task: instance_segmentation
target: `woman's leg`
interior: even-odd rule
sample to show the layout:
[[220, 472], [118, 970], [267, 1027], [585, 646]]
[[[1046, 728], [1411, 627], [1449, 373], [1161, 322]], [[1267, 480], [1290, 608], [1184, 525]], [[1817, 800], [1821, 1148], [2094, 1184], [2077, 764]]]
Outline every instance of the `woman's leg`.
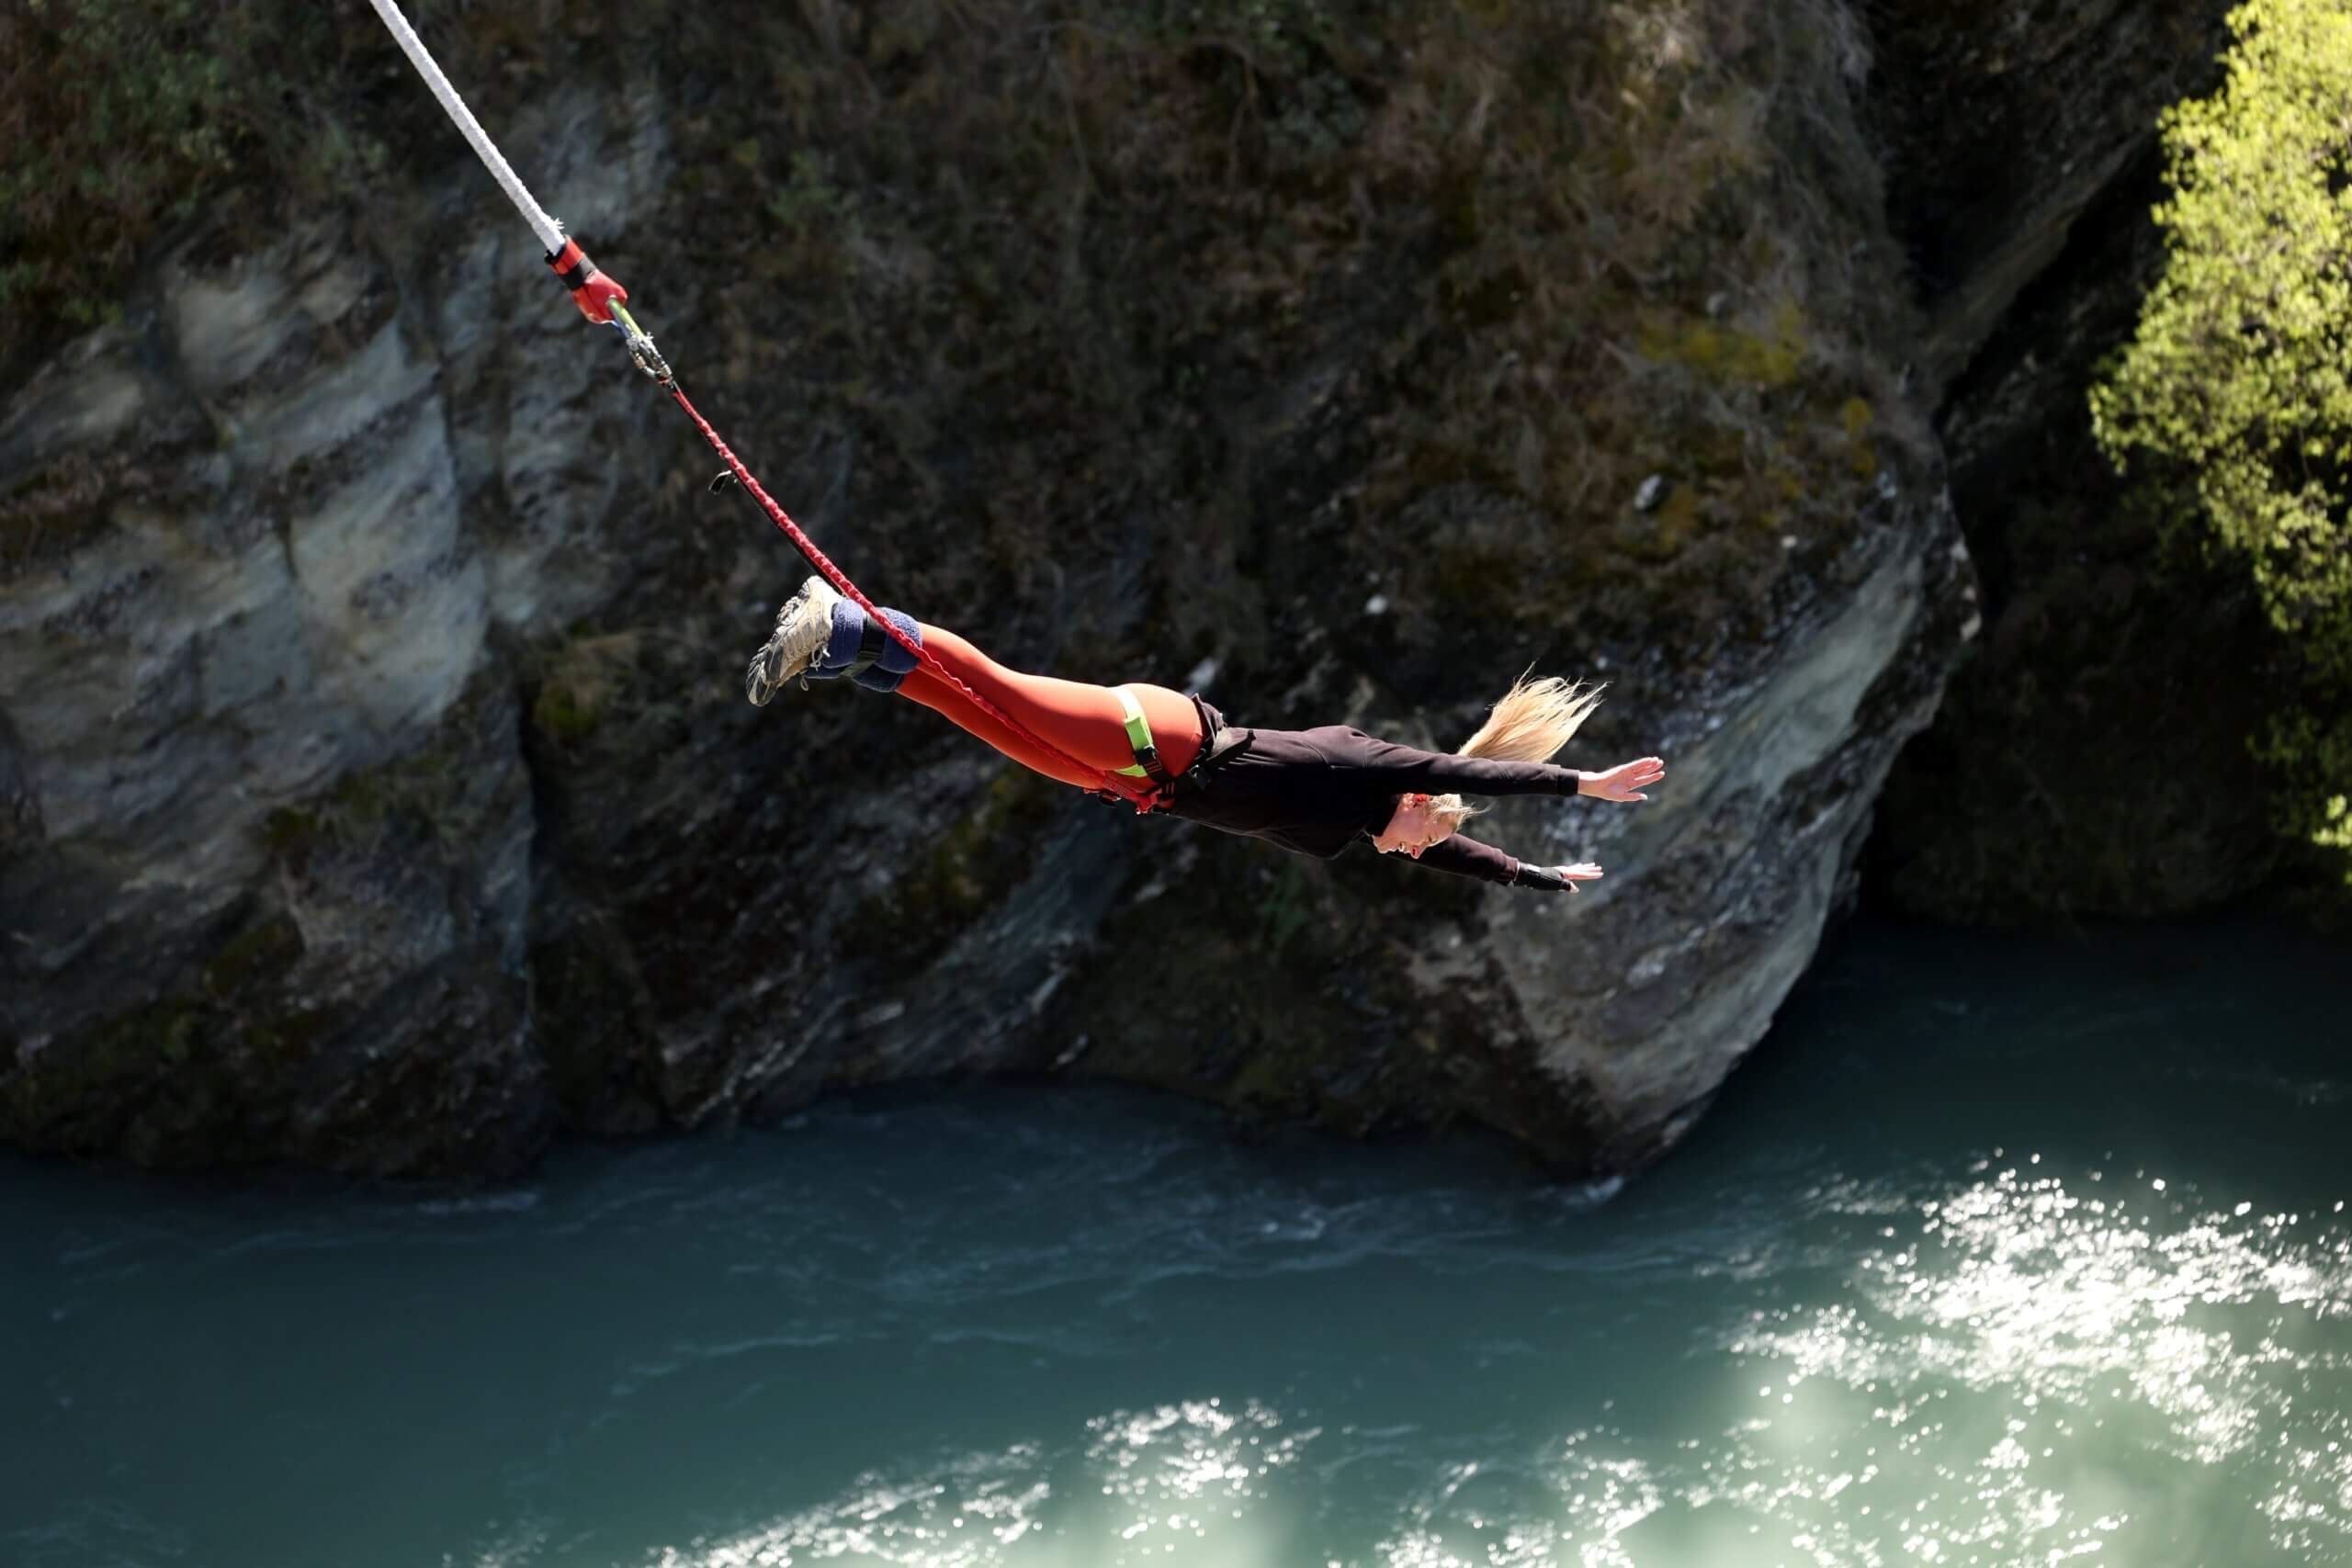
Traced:
[[[932, 709], [1007, 756], [1040, 773], [1086, 790], [1102, 788], [1098, 773], [1133, 765], [1135, 759], [1125, 730], [1123, 707], [1112, 688], [1012, 671], [995, 662], [957, 634], [924, 623], [920, 628], [921, 643], [956, 679], [1064, 756], [1032, 745], [969, 701], [922, 664], [907, 673], [897, 688], [900, 694]], [[1189, 768], [1202, 744], [1198, 716], [1189, 697], [1165, 687], [1133, 684], [1163, 765], [1172, 775]]]

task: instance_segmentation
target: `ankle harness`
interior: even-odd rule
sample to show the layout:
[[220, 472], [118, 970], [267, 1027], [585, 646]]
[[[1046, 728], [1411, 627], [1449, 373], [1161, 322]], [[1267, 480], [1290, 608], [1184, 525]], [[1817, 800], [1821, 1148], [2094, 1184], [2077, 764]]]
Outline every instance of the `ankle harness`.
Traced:
[[803, 677], [820, 679], [851, 678], [859, 686], [884, 692], [895, 691], [919, 662], [918, 656], [890, 635], [885, 621], [895, 626], [919, 648], [922, 640], [920, 624], [904, 612], [878, 605], [876, 615], [868, 615], [854, 602], [844, 598], [833, 606], [833, 621], [828, 640]]
[[883, 621], [877, 617], [865, 615], [861, 612], [858, 617], [860, 624], [858, 645], [854, 654], [840, 673], [855, 677], [878, 663], [892, 642]]

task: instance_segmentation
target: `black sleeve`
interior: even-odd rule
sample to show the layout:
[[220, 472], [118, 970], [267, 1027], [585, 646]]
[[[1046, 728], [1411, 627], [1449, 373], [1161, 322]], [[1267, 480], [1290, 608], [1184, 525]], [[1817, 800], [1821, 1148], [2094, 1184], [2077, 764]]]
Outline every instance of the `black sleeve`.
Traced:
[[1366, 775], [1376, 777], [1382, 788], [1437, 794], [1460, 792], [1489, 795], [1573, 795], [1578, 793], [1579, 774], [1574, 770], [1545, 762], [1521, 762], [1424, 751], [1367, 736], [1353, 761]]
[[1574, 884], [1556, 868], [1534, 866], [1522, 863], [1519, 867], [1514, 886], [1544, 893], [1555, 893], [1573, 890]]
[[1504, 886], [1513, 886], [1520, 871], [1520, 863], [1513, 857], [1498, 849], [1456, 832], [1425, 849], [1417, 861], [1419, 865], [1449, 874], [1472, 877]]

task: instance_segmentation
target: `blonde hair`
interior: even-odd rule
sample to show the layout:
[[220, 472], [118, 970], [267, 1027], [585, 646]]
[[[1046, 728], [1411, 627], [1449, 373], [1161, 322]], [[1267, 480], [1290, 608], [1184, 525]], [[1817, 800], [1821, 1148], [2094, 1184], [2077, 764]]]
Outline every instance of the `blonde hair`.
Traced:
[[[1457, 750], [1458, 755], [1521, 761], [1546, 761], [1564, 747], [1600, 700], [1603, 687], [1551, 676], [1531, 682], [1524, 673], [1493, 706], [1485, 723]], [[1484, 808], [1468, 805], [1458, 794], [1431, 795], [1427, 807], [1431, 822], [1454, 829]]]

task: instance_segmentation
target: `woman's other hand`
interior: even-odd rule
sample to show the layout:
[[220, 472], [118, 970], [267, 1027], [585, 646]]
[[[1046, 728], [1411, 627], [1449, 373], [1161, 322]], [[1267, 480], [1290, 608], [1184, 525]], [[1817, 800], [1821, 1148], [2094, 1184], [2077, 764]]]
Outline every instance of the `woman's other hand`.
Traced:
[[1517, 874], [1516, 886], [1549, 892], [1577, 891], [1576, 883], [1599, 879], [1604, 873], [1598, 863], [1583, 863], [1575, 864], [1544, 867], [1521, 864]]
[[1663, 779], [1665, 767], [1661, 759], [1652, 757], [1631, 761], [1602, 772], [1582, 773], [1577, 794], [1624, 803], [1644, 801], [1647, 796], [1642, 791]]

